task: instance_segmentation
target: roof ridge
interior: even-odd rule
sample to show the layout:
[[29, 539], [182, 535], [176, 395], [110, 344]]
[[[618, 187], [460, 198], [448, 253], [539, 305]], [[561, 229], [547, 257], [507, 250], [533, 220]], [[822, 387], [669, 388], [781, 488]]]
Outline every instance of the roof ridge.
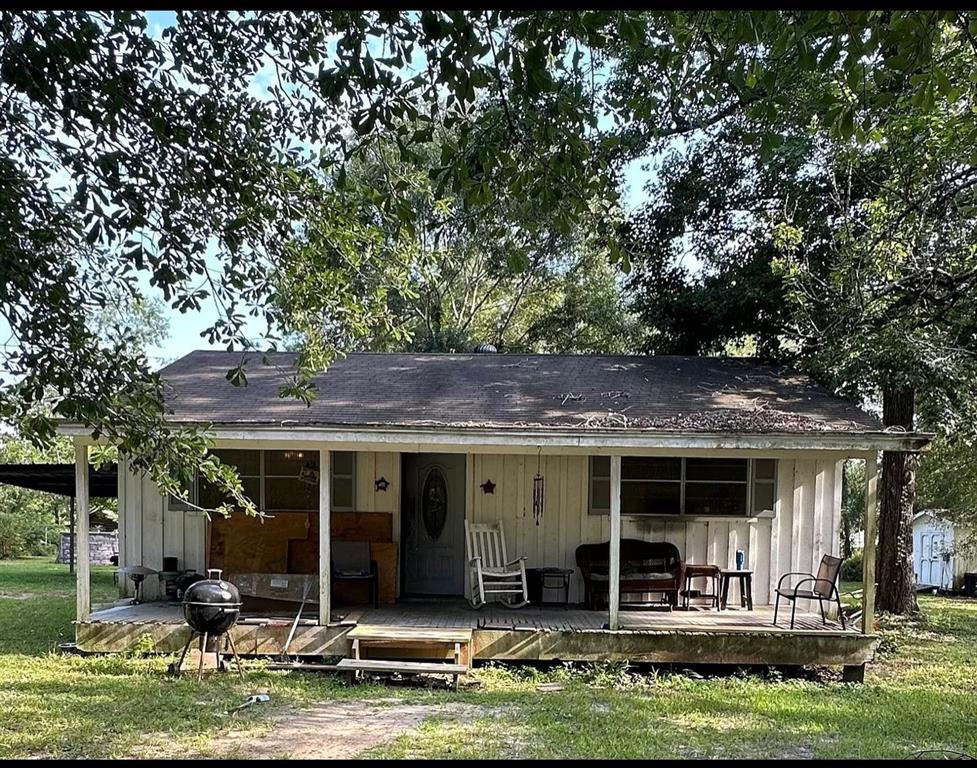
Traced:
[[[591, 353], [587, 352], [571, 353], [505, 352], [488, 352], [460, 351], [456, 352], [434, 351], [430, 352], [412, 351], [384, 351], [358, 350], [342, 354], [337, 360], [354, 356], [411, 357], [455, 357], [459, 356], [489, 359], [507, 357], [528, 357], [545, 359], [562, 358], [604, 358], [646, 360], [699, 360], [741, 362], [774, 368], [785, 368], [809, 376], [809, 375], [784, 363], [772, 361], [765, 361], [757, 357], [716, 355], [689, 355], [625, 353]], [[220, 350], [203, 348], [192, 350], [176, 360], [196, 354], [232, 355], [234, 356], [252, 354], [258, 355], [271, 354], [299, 355], [298, 351], [290, 350]]]

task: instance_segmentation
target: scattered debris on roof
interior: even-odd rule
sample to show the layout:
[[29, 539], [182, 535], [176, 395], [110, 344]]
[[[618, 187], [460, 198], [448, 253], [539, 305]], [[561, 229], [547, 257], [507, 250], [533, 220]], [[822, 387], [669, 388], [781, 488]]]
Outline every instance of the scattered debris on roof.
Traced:
[[[645, 356], [360, 353], [338, 360], [314, 379], [317, 395], [310, 403], [279, 397], [279, 388], [294, 366], [295, 353], [249, 354], [199, 350], [163, 368], [167, 406], [175, 422], [190, 423], [365, 427], [606, 430], [756, 433], [793, 432], [881, 432], [880, 422], [798, 372], [741, 358]], [[226, 382], [225, 373], [244, 359], [249, 385], [237, 388]]]

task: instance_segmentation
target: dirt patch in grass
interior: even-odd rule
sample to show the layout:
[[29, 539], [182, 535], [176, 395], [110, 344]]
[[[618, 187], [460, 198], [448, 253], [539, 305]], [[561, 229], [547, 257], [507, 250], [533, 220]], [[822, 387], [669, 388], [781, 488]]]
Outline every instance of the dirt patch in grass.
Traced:
[[322, 702], [309, 709], [278, 714], [272, 719], [270, 729], [260, 734], [252, 732], [227, 733], [208, 743], [208, 751], [220, 756], [259, 759], [272, 759], [286, 757], [294, 759], [342, 759], [355, 757], [368, 750], [384, 745], [417, 728], [428, 718], [435, 717], [442, 721], [468, 721], [486, 713], [484, 708], [466, 704], [414, 704], [385, 699], [370, 701], [335, 700]]

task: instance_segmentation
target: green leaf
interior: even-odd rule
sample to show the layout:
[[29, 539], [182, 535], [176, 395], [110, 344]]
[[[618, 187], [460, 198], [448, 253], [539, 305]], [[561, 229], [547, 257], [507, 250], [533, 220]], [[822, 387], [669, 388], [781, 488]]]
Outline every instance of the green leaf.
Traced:
[[247, 377], [243, 365], [240, 365], [227, 371], [225, 375], [226, 380], [236, 387], [245, 387], [248, 383]]

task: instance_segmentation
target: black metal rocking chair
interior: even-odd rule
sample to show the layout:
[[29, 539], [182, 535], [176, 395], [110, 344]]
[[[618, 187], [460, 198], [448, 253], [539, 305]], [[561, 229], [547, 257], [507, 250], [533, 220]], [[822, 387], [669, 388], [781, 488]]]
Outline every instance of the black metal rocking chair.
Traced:
[[[840, 599], [838, 584], [842, 559], [829, 555], [823, 555], [817, 574], [802, 572], [791, 572], [781, 576], [776, 591], [775, 613], [773, 623], [776, 627], [780, 601], [782, 597], [792, 602], [790, 629], [794, 628], [797, 603], [798, 599], [818, 600], [823, 623], [827, 623], [824, 607], [824, 600], [835, 601], [842, 629], [846, 629], [846, 622]], [[794, 576], [803, 577], [792, 586], [784, 587], [784, 582]]]

